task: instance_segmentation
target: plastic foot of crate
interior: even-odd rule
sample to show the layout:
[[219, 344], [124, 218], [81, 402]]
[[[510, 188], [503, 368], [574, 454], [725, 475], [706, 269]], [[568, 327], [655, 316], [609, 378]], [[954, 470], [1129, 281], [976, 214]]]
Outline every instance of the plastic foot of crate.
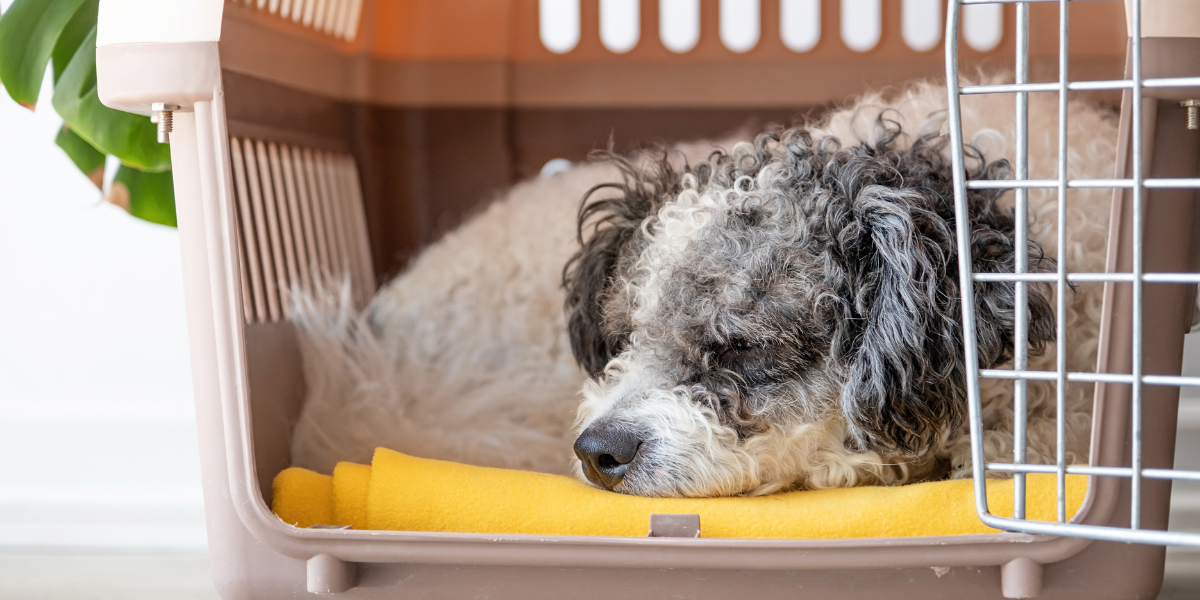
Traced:
[[321, 554], [307, 560], [307, 588], [308, 592], [321, 595], [329, 595], [342, 593], [356, 586], [356, 564], [346, 562], [326, 554]]
[[1001, 581], [1002, 593], [1005, 598], [1036, 598], [1040, 596], [1042, 589], [1043, 566], [1030, 558], [1020, 557], [1001, 566]]

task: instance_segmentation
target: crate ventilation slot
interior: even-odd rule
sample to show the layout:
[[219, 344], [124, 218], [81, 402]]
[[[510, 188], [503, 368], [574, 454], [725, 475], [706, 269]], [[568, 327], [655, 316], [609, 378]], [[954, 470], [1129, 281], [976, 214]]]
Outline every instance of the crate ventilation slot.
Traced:
[[357, 34], [364, 0], [227, 0], [231, 3], [254, 7], [260, 10], [300, 24], [331, 36], [348, 41], [354, 40]]
[[244, 316], [247, 323], [277, 321], [288, 315], [287, 290], [296, 287], [309, 290], [319, 281], [329, 278], [334, 281], [349, 280], [354, 297], [359, 305], [364, 304], [374, 290], [374, 280], [356, 163], [351, 155], [248, 139], [230, 138], [230, 144], [236, 202]]
[[[761, 34], [777, 34], [786, 47], [795, 52], [809, 52], [821, 40], [822, 0], [779, 0], [778, 23], [764, 22], [759, 0], [719, 0], [718, 29], [721, 45], [735, 53], [749, 52], [759, 44]], [[619, 54], [632, 50], [642, 37], [641, 2], [657, 4], [660, 43], [674, 53], [687, 53], [696, 47], [701, 37], [701, 0], [599, 0], [599, 31], [601, 42], [609, 51]], [[856, 52], [869, 52], [879, 44], [882, 32], [883, 0], [840, 0], [836, 7], [839, 13], [841, 44]], [[539, 0], [539, 35], [544, 47], [557, 54], [565, 54], [575, 49], [581, 37], [581, 0]], [[939, 45], [945, 25], [942, 0], [902, 0], [901, 7], [902, 37], [907, 47], [917, 52], [930, 52]], [[1004, 26], [1004, 15], [999, 5], [973, 5], [964, 7], [964, 38], [972, 49], [983, 52], [996, 48], [1001, 40]]]

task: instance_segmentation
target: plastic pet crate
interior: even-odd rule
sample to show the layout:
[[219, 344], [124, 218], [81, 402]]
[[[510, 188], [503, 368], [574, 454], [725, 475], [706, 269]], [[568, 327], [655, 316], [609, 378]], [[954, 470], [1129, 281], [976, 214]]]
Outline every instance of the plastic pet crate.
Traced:
[[[651, 141], [712, 138], [748, 121], [785, 121], [870, 89], [919, 77], [958, 77], [958, 67], [1023, 65], [1028, 81], [1052, 81], [1051, 88], [1019, 91], [1123, 94], [1120, 178], [1145, 187], [1115, 185], [1109, 273], [1196, 273], [1193, 189], [1151, 187], [1150, 179], [1196, 177], [1198, 139], [1178, 101], [1200, 96], [1200, 87], [1151, 87], [1150, 79], [1200, 76], [1200, 27], [1191, 2], [1146, 0], [1138, 65], [1125, 75], [1139, 85], [1087, 87], [1086, 82], [1122, 80], [1127, 35], [1121, 2], [1034, 3], [903, 0], [268, 0], [101, 0], [98, 37], [98, 85], [105, 105], [142, 114], [171, 109], [171, 143], [212, 573], [223, 598], [288, 598], [335, 593], [350, 598], [465, 597], [520, 598], [604, 597], [773, 598], [1153, 598], [1161, 584], [1164, 547], [1079, 538], [1069, 526], [1130, 528], [1130, 501], [1137, 503], [1138, 531], [1165, 530], [1171, 481], [1151, 476], [1172, 466], [1177, 388], [1147, 383], [1135, 399], [1127, 382], [1097, 381], [1091, 468], [1124, 469], [1122, 478], [1092, 470], [1088, 499], [1074, 522], [1046, 532], [1029, 522], [1003, 523], [1006, 533], [947, 537], [821, 540], [623, 538], [300, 529], [284, 524], [269, 511], [272, 478], [289, 464], [289, 437], [305, 392], [299, 354], [281, 292], [287, 285], [310, 285], [315, 270], [348, 275], [361, 302], [414, 252], [463, 219], [498, 189], [535, 173], [551, 158], [582, 159], [591, 148]], [[1177, 377], [1196, 285], [1160, 284], [1112, 277], [1106, 297], [1100, 373]], [[1059, 10], [1070, 13], [1071, 45], [1059, 45]], [[1142, 318], [1131, 319], [1130, 303], [1140, 303]], [[1131, 117], [1140, 90], [1141, 121]]]

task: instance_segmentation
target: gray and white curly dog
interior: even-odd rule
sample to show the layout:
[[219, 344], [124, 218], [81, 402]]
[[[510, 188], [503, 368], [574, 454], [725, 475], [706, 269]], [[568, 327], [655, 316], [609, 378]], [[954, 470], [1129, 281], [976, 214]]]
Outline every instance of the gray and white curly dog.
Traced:
[[[812, 124], [713, 143], [695, 143], [623, 157], [608, 156], [514, 186], [485, 211], [429, 247], [361, 312], [353, 310], [347, 289], [293, 296], [309, 392], [291, 444], [294, 464], [328, 472], [338, 460], [366, 462], [377, 445], [431, 458], [576, 475], [606, 490], [649, 496], [726, 496], [971, 476], [955, 225], [945, 124], [946, 89], [934, 83], [917, 83], [889, 93], [868, 95]], [[1068, 195], [1068, 246], [1055, 248], [1057, 199], [1053, 190], [1030, 190], [1028, 270], [1047, 271], [1064, 259], [1072, 271], [1103, 271], [1111, 192], [1076, 188]], [[1070, 289], [1030, 286], [1030, 369], [1054, 369], [1054, 293], [1068, 293], [1068, 366], [1073, 370], [1095, 369], [1102, 288], [1083, 285]], [[980, 96], [963, 100], [970, 178], [1008, 178], [1014, 108], [1008, 97]], [[1013, 194], [980, 190], [971, 193], [972, 255], [976, 272], [1012, 272], [1015, 260]], [[1116, 122], [1110, 111], [1072, 102], [1068, 120], [1070, 177], [1107, 179], [1115, 166]], [[981, 283], [975, 288], [981, 367], [1003, 366], [1013, 355], [1014, 290], [1010, 283]], [[1012, 455], [1011, 382], [984, 382], [985, 455], [1005, 463]], [[1030, 177], [1055, 177], [1057, 113], [1054, 98], [1030, 98]], [[1052, 463], [1055, 453], [1053, 386], [1049, 382], [1030, 384], [1028, 460]], [[1068, 462], [1087, 461], [1092, 387], [1071, 383], [1067, 404]]]

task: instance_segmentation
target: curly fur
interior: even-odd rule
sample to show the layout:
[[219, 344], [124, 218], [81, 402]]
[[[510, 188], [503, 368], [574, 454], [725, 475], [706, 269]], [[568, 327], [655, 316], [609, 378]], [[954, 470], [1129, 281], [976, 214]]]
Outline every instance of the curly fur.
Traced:
[[[328, 471], [336, 460], [363, 460], [378, 444], [425, 456], [553, 472], [579, 471], [570, 451], [573, 435], [595, 424], [621, 427], [645, 441], [616, 491], [647, 495], [711, 496], [912, 481], [949, 474], [970, 476], [954, 221], [945, 140], [937, 135], [944, 120], [945, 88], [923, 82], [888, 95], [869, 95], [812, 127], [768, 130], [748, 142], [679, 146], [671, 151], [605, 159], [518, 185], [480, 215], [423, 252], [406, 273], [384, 287], [361, 316], [331, 296], [298, 297], [296, 310], [310, 391], [293, 439], [294, 463]], [[1061, 254], [1055, 246], [1055, 191], [1030, 191], [1030, 271], [1053, 270], [1056, 259], [1077, 271], [1102, 271], [1110, 193], [1082, 188], [1068, 194], [1069, 246]], [[969, 161], [971, 178], [1005, 179], [1013, 110], [1010, 97], [966, 97], [963, 124], [973, 148]], [[971, 194], [972, 254], [977, 272], [1011, 272], [1015, 256], [1011, 196], [982, 191]], [[1115, 118], [1089, 105], [1072, 103], [1068, 122], [1071, 177], [1111, 177], [1115, 153]], [[1011, 284], [976, 284], [981, 364], [1001, 367], [1011, 359], [1014, 296]], [[1077, 371], [1095, 369], [1101, 287], [1084, 284], [1068, 292], [1068, 366]], [[1012, 457], [1011, 381], [984, 382], [985, 454], [992, 460]], [[1053, 99], [1034, 95], [1030, 103], [1030, 177], [1054, 177], [1056, 115]], [[1053, 296], [1059, 290], [1030, 285], [1030, 369], [1052, 368], [1055, 354]], [[1030, 383], [1029, 459], [1054, 460], [1053, 384]], [[1092, 387], [1073, 383], [1068, 390], [1068, 461], [1087, 460]]]

